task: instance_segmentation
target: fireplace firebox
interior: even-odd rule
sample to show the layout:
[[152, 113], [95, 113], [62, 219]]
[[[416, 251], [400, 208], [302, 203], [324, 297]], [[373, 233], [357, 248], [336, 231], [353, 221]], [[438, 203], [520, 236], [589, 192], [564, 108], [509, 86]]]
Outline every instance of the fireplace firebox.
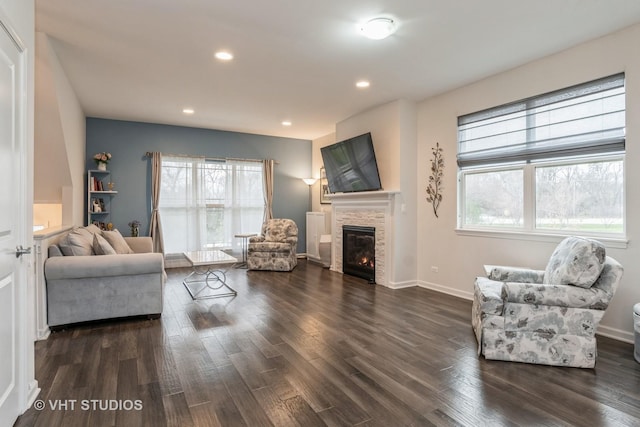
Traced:
[[343, 225], [343, 273], [348, 274], [368, 280], [370, 284], [375, 284], [375, 228], [358, 226]]

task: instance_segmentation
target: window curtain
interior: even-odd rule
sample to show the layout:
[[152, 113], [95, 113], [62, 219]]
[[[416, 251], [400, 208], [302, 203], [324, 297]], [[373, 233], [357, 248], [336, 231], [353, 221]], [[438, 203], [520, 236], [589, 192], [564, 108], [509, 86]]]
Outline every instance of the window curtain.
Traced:
[[152, 210], [150, 222], [150, 234], [153, 244], [153, 251], [159, 253], [164, 253], [164, 246], [159, 207], [162, 169], [162, 155], [158, 152], [153, 152], [151, 160], [152, 162], [152, 173], [151, 194]]
[[234, 253], [241, 251], [241, 239], [235, 238], [235, 234], [253, 233], [260, 234], [265, 208], [265, 199], [263, 185], [264, 172], [262, 163], [231, 160], [227, 160], [225, 165], [227, 174], [224, 209], [225, 227], [225, 241], [231, 242]]
[[265, 204], [264, 212], [263, 223], [273, 218], [273, 213], [272, 209], [273, 201], [274, 173], [274, 160], [270, 159], [264, 159], [263, 162], [263, 170], [264, 176], [263, 180], [264, 184], [264, 206]]
[[173, 254], [188, 251], [208, 249], [231, 249], [239, 254], [241, 241], [235, 234], [260, 233], [264, 209], [263, 182], [263, 165], [261, 161], [225, 160], [170, 156], [164, 155], [162, 162], [162, 179], [160, 205], [164, 234], [165, 252]]
[[204, 188], [204, 157], [185, 157], [163, 156], [162, 165], [161, 194], [159, 208], [162, 219], [162, 227], [166, 252], [171, 254], [204, 249], [207, 237], [206, 226], [207, 209]]

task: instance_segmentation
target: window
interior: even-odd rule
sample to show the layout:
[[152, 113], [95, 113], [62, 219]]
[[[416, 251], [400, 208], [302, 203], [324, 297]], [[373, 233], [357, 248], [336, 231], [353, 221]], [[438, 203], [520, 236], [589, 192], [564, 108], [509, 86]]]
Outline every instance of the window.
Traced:
[[464, 116], [458, 117], [459, 213], [459, 228], [466, 229], [507, 230], [533, 232], [576, 232], [590, 234], [619, 236], [624, 234], [624, 164], [625, 142], [625, 98], [624, 73]]
[[162, 169], [160, 199], [160, 212], [166, 253], [174, 253], [211, 248], [230, 248], [239, 252], [239, 239], [233, 238], [236, 233], [260, 232], [264, 211], [263, 182], [263, 167], [261, 162], [245, 161], [220, 161], [201, 158], [163, 156], [162, 161]]

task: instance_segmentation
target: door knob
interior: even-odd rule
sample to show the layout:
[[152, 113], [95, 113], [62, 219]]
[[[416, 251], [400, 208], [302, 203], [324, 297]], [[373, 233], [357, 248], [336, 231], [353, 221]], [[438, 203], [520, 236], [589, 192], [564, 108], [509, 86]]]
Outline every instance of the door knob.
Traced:
[[31, 248], [23, 248], [22, 245], [18, 245], [20, 246], [16, 246], [16, 258], [18, 258], [24, 254], [30, 254], [31, 252]]

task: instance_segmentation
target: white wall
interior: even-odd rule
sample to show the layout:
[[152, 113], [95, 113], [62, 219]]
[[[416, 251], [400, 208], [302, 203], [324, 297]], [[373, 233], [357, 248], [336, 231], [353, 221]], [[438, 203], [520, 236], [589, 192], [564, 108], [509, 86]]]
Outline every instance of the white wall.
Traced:
[[63, 203], [62, 223], [66, 225], [80, 225], [84, 222], [85, 204], [85, 116], [75, 93], [58, 59], [49, 37], [43, 33], [37, 33], [37, 63], [36, 86], [38, 91], [36, 96], [35, 151], [35, 166], [36, 201], [43, 203]]
[[62, 186], [71, 186], [71, 178], [66, 151], [63, 140], [63, 133], [58, 106], [56, 86], [50, 58], [53, 53], [47, 35], [43, 33], [36, 33], [35, 95], [35, 136], [34, 147], [36, 155], [34, 161], [35, 170], [34, 183], [34, 202], [45, 204], [62, 204]]
[[[635, 164], [640, 157], [640, 123], [637, 119], [640, 115], [640, 56], [637, 52], [640, 35], [640, 24], [625, 30], [584, 44], [467, 86], [424, 101], [419, 105], [418, 120], [418, 212], [418, 280], [421, 285], [468, 298], [472, 295], [474, 277], [483, 273], [482, 264], [517, 265], [544, 269], [548, 258], [560, 239], [534, 240], [510, 239], [461, 235], [456, 233], [457, 137], [456, 129], [458, 116], [491, 107], [624, 71], [626, 75], [627, 123], [626, 209], [628, 248], [608, 248], [607, 253], [621, 262], [625, 269], [624, 278], [601, 324], [600, 333], [627, 340], [632, 340], [632, 305], [640, 301], [640, 262], [640, 246], [636, 244], [640, 231], [640, 170]], [[428, 178], [431, 149], [437, 141], [444, 149], [445, 168], [443, 201], [436, 220], [429, 205], [424, 199], [424, 184]], [[431, 272], [431, 266], [438, 267], [439, 273]]]
[[[320, 151], [321, 148], [337, 142], [335, 138], [335, 133], [332, 133], [316, 139], [312, 141], [312, 177], [320, 179], [320, 168], [324, 165]], [[320, 204], [320, 181], [318, 180], [312, 187], [312, 210], [315, 212], [325, 212], [328, 219], [327, 224], [331, 224], [331, 204]], [[330, 234], [330, 230], [326, 231]]]
[[394, 101], [360, 113], [336, 124], [336, 141], [342, 141], [371, 131], [374, 148], [376, 155], [381, 182], [384, 190], [391, 191], [400, 191], [400, 106], [402, 101]]
[[384, 190], [400, 192], [395, 199], [394, 234], [395, 238], [393, 263], [387, 266], [390, 270], [388, 286], [396, 288], [416, 285], [416, 215], [417, 209], [415, 195], [417, 190], [416, 175], [416, 127], [417, 107], [413, 102], [405, 100], [397, 100], [363, 112], [338, 123], [336, 127], [336, 141], [341, 141], [371, 131], [381, 182]]

